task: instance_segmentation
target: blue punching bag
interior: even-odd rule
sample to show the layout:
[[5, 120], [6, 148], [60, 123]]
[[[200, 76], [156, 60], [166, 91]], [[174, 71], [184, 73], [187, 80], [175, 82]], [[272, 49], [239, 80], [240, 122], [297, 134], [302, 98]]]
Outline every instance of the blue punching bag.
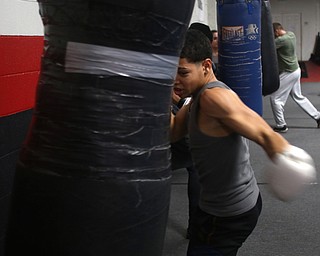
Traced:
[[6, 245], [6, 256], [28, 255], [41, 256], [161, 256], [164, 240], [170, 197], [171, 176], [169, 132], [171, 93], [184, 36], [191, 18], [194, 0], [116, 0], [38, 0], [45, 33], [45, 42], [33, 120], [17, 165]]
[[217, 0], [217, 11], [219, 43], [219, 55], [220, 79], [236, 92], [245, 104], [262, 116], [262, 83], [261, 60], [261, 4], [260, 0]]

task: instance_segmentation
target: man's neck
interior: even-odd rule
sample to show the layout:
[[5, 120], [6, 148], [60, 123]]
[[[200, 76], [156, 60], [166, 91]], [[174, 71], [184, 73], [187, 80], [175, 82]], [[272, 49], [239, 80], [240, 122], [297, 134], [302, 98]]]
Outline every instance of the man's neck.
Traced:
[[285, 30], [281, 30], [280, 32], [280, 36], [282, 36], [286, 34], [287, 32]]
[[218, 48], [212, 48], [213, 54], [215, 57], [218, 53]]
[[209, 74], [207, 81], [207, 83], [213, 82], [217, 81], [217, 79], [214, 73], [213, 72]]

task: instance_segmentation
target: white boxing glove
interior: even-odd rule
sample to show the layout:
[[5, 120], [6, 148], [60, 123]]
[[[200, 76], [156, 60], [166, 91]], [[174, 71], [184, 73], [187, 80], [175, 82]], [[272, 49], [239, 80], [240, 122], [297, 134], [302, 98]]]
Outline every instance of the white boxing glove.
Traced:
[[288, 201], [293, 199], [298, 196], [299, 193], [301, 193], [305, 185], [316, 182], [316, 171], [314, 162], [311, 156], [304, 150], [295, 146], [290, 145], [284, 152], [276, 154], [272, 161], [267, 165], [265, 172], [268, 184], [271, 190], [275, 196], [279, 199], [283, 201]]

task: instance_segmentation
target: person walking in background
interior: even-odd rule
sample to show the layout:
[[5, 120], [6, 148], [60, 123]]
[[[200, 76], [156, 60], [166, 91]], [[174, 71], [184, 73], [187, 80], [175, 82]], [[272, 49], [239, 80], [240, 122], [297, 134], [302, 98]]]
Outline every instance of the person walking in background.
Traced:
[[215, 30], [211, 30], [213, 38], [212, 41], [211, 46], [212, 44], [213, 60], [213, 61], [216, 65], [218, 62], [218, 31], [214, 29]]
[[285, 31], [280, 23], [273, 23], [273, 27], [275, 38], [275, 42], [277, 53], [279, 69], [280, 84], [278, 90], [270, 95], [270, 101], [273, 114], [276, 125], [274, 128], [275, 131], [284, 133], [288, 131], [288, 128], [284, 116], [284, 107], [289, 95], [290, 95], [295, 102], [311, 117], [317, 122], [317, 128], [320, 128], [320, 113], [306, 97], [302, 95], [301, 90], [300, 77], [301, 79], [301, 71], [296, 54], [296, 38], [294, 33], [290, 31]]
[[214, 29], [215, 30], [211, 30], [213, 38], [212, 41], [211, 45], [212, 47], [212, 60], [214, 64], [215, 68], [214, 70], [215, 76], [216, 76], [218, 80], [220, 76], [219, 71], [219, 60], [218, 55], [219, 57], [218, 50], [218, 31]]

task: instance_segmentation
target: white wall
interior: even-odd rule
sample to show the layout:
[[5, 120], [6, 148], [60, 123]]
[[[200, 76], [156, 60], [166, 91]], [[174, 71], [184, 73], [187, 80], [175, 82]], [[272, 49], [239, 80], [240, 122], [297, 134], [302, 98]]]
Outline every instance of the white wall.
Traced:
[[[43, 35], [43, 27], [39, 13], [39, 9], [38, 4], [35, 0], [0, 0], [0, 35]], [[200, 22], [208, 25], [213, 29], [217, 28], [216, 21], [216, 0], [195, 0], [195, 4], [190, 24], [191, 22]]]
[[217, 29], [217, 21], [216, 4], [216, 0], [208, 0], [208, 25], [209, 25], [211, 29]]
[[315, 39], [316, 35], [320, 32], [320, 0], [270, 0], [271, 8], [273, 15], [299, 14], [301, 15], [301, 22], [300, 26], [301, 32], [301, 49], [296, 49], [301, 52], [300, 60], [308, 60], [310, 57], [314, 47]]
[[43, 35], [43, 27], [39, 13], [38, 3], [34, 0], [32, 1], [28, 0], [1, 0], [0, 9], [0, 35]]
[[190, 24], [194, 22], [198, 22], [206, 24], [212, 29], [216, 29], [217, 28], [216, 21], [216, 0], [195, 0], [195, 4]]

